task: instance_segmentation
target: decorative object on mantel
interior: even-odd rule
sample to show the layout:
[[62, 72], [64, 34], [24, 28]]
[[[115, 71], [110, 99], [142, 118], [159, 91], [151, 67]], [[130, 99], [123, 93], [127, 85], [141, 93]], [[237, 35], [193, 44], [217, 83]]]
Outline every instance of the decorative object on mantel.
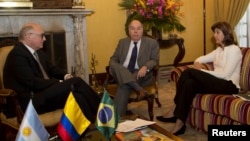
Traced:
[[71, 10], [72, 6], [72, 0], [31, 0], [33, 3], [33, 8], [36, 9], [66, 9], [70, 8]]
[[125, 26], [126, 33], [128, 34], [128, 24], [131, 20], [136, 19], [141, 20], [143, 24], [145, 32], [150, 32], [152, 29], [152, 37], [153, 35], [155, 39], [161, 39], [161, 32], [172, 32], [176, 30], [176, 31], [181, 32], [185, 30], [185, 28], [180, 22], [180, 18], [183, 17], [183, 13], [179, 11], [182, 5], [183, 7], [183, 2], [180, 0], [121, 0], [123, 1], [119, 3], [119, 5], [123, 10], [127, 10], [128, 11], [128, 15], [127, 20]]
[[96, 86], [97, 85], [96, 72], [96, 67], [95, 69], [96, 63], [95, 56], [92, 52], [91, 61], [91, 68], [90, 68], [92, 73], [91, 74], [92, 83], [91, 84], [92, 86]]
[[92, 52], [91, 61], [91, 68], [90, 68], [92, 73], [91, 74], [91, 86], [98, 94], [102, 94], [103, 90], [103, 87], [99, 85], [99, 83], [96, 77], [96, 70], [95, 66], [97, 65], [97, 59], [96, 61], [95, 56]]
[[0, 0], [0, 8], [31, 8], [33, 7], [33, 3], [29, 0]]
[[72, 8], [86, 9], [85, 8], [85, 4], [84, 0], [73, 0], [73, 4]]
[[170, 39], [175, 39], [179, 36], [177, 34], [171, 33], [170, 33], [168, 37]]

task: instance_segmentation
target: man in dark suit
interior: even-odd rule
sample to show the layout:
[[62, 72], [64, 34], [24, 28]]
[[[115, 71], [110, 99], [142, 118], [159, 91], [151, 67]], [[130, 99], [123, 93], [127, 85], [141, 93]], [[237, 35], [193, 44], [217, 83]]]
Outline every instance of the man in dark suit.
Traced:
[[[117, 80], [119, 87], [114, 98], [114, 102], [120, 115], [124, 115], [126, 113], [128, 101], [129, 96], [132, 90], [137, 93], [137, 100], [145, 99], [153, 96], [143, 89], [142, 86], [146, 86], [151, 84], [153, 74], [151, 70], [157, 65], [159, 64], [159, 45], [157, 41], [151, 38], [143, 36], [143, 27], [142, 23], [138, 20], [132, 20], [130, 23], [128, 28], [130, 37], [124, 38], [120, 40], [114, 53], [111, 57], [109, 63], [110, 68], [110, 72], [115, 79]], [[131, 56], [135, 57], [135, 64], [130, 65], [132, 61]], [[138, 50], [133, 56], [134, 48]]]
[[74, 77], [70, 74], [67, 73], [52, 65], [45, 53], [40, 49], [43, 48], [43, 42], [46, 40], [43, 28], [39, 25], [35, 23], [29, 23], [24, 25], [19, 34], [19, 42], [15, 45], [13, 49], [9, 54], [6, 60], [4, 68], [3, 76], [4, 84], [5, 88], [9, 88], [15, 90], [17, 93], [21, 107], [24, 111], [25, 110], [30, 99], [32, 98], [33, 104], [37, 112], [40, 114], [64, 107], [67, 98], [73, 85], [74, 89], [73, 93], [79, 105], [82, 109], [86, 117], [92, 122], [94, 122], [100, 101], [100, 98], [94, 90], [86, 83], [82, 79], [78, 77]]

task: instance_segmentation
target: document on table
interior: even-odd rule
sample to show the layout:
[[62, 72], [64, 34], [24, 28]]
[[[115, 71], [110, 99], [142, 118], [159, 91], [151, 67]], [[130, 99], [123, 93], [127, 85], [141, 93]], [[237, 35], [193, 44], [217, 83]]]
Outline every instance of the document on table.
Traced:
[[141, 129], [147, 127], [148, 125], [155, 124], [155, 122], [153, 121], [149, 121], [138, 118], [135, 120], [129, 120], [119, 123], [116, 129], [116, 132], [129, 132]]
[[241, 99], [246, 101], [250, 101], [250, 92], [246, 92], [248, 93], [240, 94], [233, 94], [234, 98], [235, 97], [241, 98]]

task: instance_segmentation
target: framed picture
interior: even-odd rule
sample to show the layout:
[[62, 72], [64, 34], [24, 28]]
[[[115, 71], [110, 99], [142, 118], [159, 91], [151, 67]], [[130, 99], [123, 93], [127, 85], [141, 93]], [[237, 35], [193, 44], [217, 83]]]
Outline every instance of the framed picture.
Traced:
[[31, 0], [33, 3], [33, 8], [36, 9], [71, 9], [73, 5], [73, 0]]

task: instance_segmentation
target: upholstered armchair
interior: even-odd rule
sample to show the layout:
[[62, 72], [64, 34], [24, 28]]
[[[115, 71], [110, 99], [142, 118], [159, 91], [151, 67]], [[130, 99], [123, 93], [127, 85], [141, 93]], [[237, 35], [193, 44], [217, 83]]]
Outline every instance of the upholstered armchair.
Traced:
[[[158, 98], [158, 83], [157, 76], [159, 67], [157, 66], [151, 71], [153, 71], [153, 75], [154, 77], [151, 85], [143, 88], [146, 90], [150, 93], [154, 94], [156, 103], [157, 103], [158, 107], [161, 107], [161, 105]], [[118, 86], [115, 80], [112, 76], [109, 71], [109, 66], [107, 66], [106, 69], [107, 76], [106, 77], [104, 84], [105, 89], [107, 90], [111, 97], [114, 97]], [[147, 100], [148, 105], [148, 109], [149, 117], [151, 121], [154, 119], [154, 115], [153, 111], [154, 105], [154, 101], [152, 101], [145, 99], [146, 100]], [[137, 94], [134, 92], [133, 91], [130, 95], [129, 102], [136, 102]]]
[[[1, 135], [2, 137], [0, 139], [9, 140], [14, 140], [17, 132], [19, 128], [21, 122], [25, 111], [22, 111], [17, 98], [17, 93], [13, 90], [4, 88], [3, 79], [3, 69], [5, 62], [7, 56], [13, 47], [14, 46], [7, 46], [5, 47], [0, 47], [0, 127]], [[56, 134], [56, 127], [57, 123], [59, 123], [62, 113], [63, 109], [59, 109], [57, 110], [39, 115], [39, 117], [42, 122], [50, 134], [51, 135]], [[10, 117], [4, 114], [3, 109], [8, 111], [9, 114], [11, 112], [14, 116]], [[6, 106], [6, 99], [8, 99], [11, 103]]]

